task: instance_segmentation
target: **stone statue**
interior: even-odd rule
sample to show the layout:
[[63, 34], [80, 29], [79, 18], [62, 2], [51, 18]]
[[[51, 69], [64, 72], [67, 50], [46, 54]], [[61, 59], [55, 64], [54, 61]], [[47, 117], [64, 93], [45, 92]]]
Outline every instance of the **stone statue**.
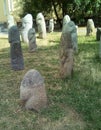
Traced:
[[28, 37], [28, 33], [29, 29], [31, 29], [33, 25], [33, 18], [31, 14], [27, 14], [23, 19], [22, 17], [22, 31], [21, 32], [22, 40], [24, 43], [28, 43], [29, 42]]
[[20, 92], [20, 98], [24, 107], [26, 108], [24, 109], [34, 110], [38, 112], [39, 111], [43, 108], [45, 108], [47, 104], [47, 99], [45, 87], [44, 80], [40, 73], [36, 70], [34, 69], [32, 69], [28, 71], [23, 78], [22, 83], [21, 81]]
[[66, 24], [65, 25], [62, 31], [63, 33], [66, 32], [64, 33], [70, 32], [71, 33], [72, 43], [72, 45], [75, 53], [76, 52], [77, 54], [78, 50], [78, 46], [77, 33], [77, 28], [74, 22], [72, 21], [71, 21]]
[[8, 23], [8, 29], [14, 25], [15, 25], [14, 17], [12, 15], [8, 15], [8, 19], [7, 17], [8, 21], [7, 20]]
[[92, 19], [88, 19], [87, 24], [87, 29], [86, 36], [92, 35], [93, 31], [94, 33], [94, 27], [95, 29], [94, 23]]
[[42, 39], [46, 38], [46, 26], [43, 14], [42, 13], [38, 13], [36, 18], [36, 22], [38, 27], [39, 38], [43, 38]]
[[49, 32], [53, 32], [54, 28], [54, 19], [50, 19], [49, 22]]
[[20, 36], [18, 28], [16, 25], [14, 25], [10, 27], [8, 32], [9, 36], [8, 38], [9, 40], [10, 46], [10, 50], [11, 62], [11, 66], [13, 70], [23, 70], [24, 68], [24, 64], [22, 52], [20, 38]]
[[37, 49], [36, 40], [36, 33], [34, 28], [30, 28], [32, 29], [29, 29], [28, 33], [29, 47], [29, 52], [33, 52]]
[[63, 78], [67, 78], [72, 76], [73, 72], [73, 67], [74, 63], [73, 52], [72, 41], [71, 34], [69, 33], [63, 34], [63, 32], [61, 36], [60, 49], [60, 77]]
[[71, 19], [70, 19], [69, 15], [65, 15], [63, 19], [63, 25], [62, 30], [64, 28], [65, 24], [69, 23]]
[[99, 58], [101, 58], [101, 37], [100, 35], [99, 47]]
[[100, 41], [101, 33], [101, 28], [97, 28], [96, 35], [96, 40], [99, 41]]

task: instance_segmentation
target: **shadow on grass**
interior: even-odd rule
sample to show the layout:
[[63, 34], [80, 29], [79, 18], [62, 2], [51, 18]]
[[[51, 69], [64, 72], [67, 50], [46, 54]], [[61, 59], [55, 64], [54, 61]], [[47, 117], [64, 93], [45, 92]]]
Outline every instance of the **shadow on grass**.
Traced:
[[[101, 83], [101, 62], [98, 56], [98, 49], [99, 47], [97, 43], [94, 38], [94, 37], [89, 38], [85, 37], [79, 37], [78, 42], [79, 53], [73, 57], [75, 61], [74, 64], [74, 74], [73, 78], [67, 80], [67, 79], [62, 80], [59, 76], [59, 43], [58, 45], [59, 40], [49, 40], [49, 42], [55, 43], [49, 46], [48, 45], [44, 46], [39, 46], [37, 51], [33, 53], [29, 53], [28, 50], [28, 46], [23, 44], [22, 45], [22, 49], [24, 58], [25, 66], [25, 70], [23, 71], [18, 72], [12, 71], [8, 71], [10, 70], [9, 65], [8, 67], [10, 57], [9, 56], [9, 48], [5, 48], [1, 50], [0, 51], [0, 59], [1, 57], [0, 65], [1, 69], [0, 70], [1, 75], [2, 73], [0, 80], [2, 82], [1, 87], [2, 88], [1, 95], [2, 98], [6, 98], [10, 97], [12, 100], [14, 96], [19, 99], [19, 88], [21, 80], [26, 71], [33, 68], [39, 70], [44, 77], [45, 79], [45, 83], [47, 91], [47, 94], [49, 102], [49, 107], [44, 112], [44, 110], [38, 115], [43, 116], [45, 116], [45, 118], [53, 120], [53, 121], [58, 120], [66, 116], [68, 116], [68, 112], [66, 112], [65, 108], [69, 105], [73, 108], [78, 111], [84, 120], [86, 121], [88, 129], [97, 129], [95, 130], [100, 129], [100, 100], [101, 96], [100, 95], [101, 91], [100, 87]], [[29, 116], [32, 116], [32, 112], [31, 114], [29, 114], [28, 120], [32, 120], [33, 119]], [[16, 109], [17, 103], [13, 109]], [[10, 105], [8, 102], [8, 104], [10, 110]], [[36, 117], [35, 122], [37, 119]], [[11, 116], [13, 116], [12, 113]], [[3, 117], [3, 112], [2, 115]]]

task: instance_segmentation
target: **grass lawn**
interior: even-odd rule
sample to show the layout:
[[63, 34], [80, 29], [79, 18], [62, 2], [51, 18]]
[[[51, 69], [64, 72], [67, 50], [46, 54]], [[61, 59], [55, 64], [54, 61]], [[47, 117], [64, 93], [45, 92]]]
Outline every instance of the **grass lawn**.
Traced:
[[[98, 56], [99, 50], [99, 45], [96, 40], [95, 35], [88, 37], [85, 36], [81, 30], [78, 35], [78, 44], [79, 52], [74, 57], [75, 62], [74, 69], [74, 74], [72, 79], [66, 79], [62, 80], [59, 76], [59, 44], [60, 40], [61, 32], [54, 32], [50, 34], [47, 34], [47, 39], [43, 40], [37, 39], [37, 43], [38, 47], [37, 51], [33, 53], [29, 53], [27, 44], [22, 43], [22, 47], [23, 55], [24, 59], [25, 69], [21, 71], [15, 71], [11, 70], [10, 63], [10, 58], [9, 54], [10, 50], [9, 44], [7, 39], [0, 39], [0, 130], [101, 130], [101, 60]], [[44, 76], [48, 99], [48, 107], [40, 112], [38, 113], [31, 111], [27, 111], [22, 109], [20, 104], [19, 93], [19, 89], [21, 81], [24, 75], [29, 69], [36, 69]]]

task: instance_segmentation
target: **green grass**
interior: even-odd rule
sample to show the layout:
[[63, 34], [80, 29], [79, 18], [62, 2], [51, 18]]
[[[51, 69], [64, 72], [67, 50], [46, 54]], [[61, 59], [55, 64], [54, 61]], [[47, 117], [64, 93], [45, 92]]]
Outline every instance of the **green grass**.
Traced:
[[[10, 63], [10, 58], [9, 54], [10, 48], [7, 39], [0, 39], [0, 130], [57, 130], [101, 130], [101, 60], [98, 56], [99, 51], [98, 49], [99, 45], [94, 36], [86, 37], [84, 35], [78, 36], [78, 41], [79, 53], [74, 56], [75, 61], [74, 68], [74, 74], [72, 79], [66, 79], [62, 80], [59, 76], [59, 45], [61, 32], [55, 32], [52, 34], [48, 34], [47, 39], [45, 40], [41, 40], [37, 39], [38, 49], [35, 53], [29, 53], [27, 45], [22, 43], [23, 56], [24, 56], [25, 69], [21, 71], [15, 71], [11, 70]], [[36, 69], [42, 74], [45, 79], [45, 83], [47, 92], [48, 100], [48, 107], [40, 112], [38, 113], [31, 111], [26, 111], [21, 108], [20, 104], [19, 93], [19, 89], [21, 81], [24, 75], [29, 69]]]

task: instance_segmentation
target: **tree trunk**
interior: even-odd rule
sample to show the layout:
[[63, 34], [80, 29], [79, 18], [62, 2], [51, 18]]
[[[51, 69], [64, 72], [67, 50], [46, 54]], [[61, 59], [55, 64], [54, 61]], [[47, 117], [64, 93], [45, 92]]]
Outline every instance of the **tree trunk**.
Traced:
[[55, 14], [57, 18], [58, 23], [59, 21], [60, 28], [62, 28], [62, 24], [57, 12], [56, 7], [54, 0], [52, 0], [52, 2], [54, 9]]

